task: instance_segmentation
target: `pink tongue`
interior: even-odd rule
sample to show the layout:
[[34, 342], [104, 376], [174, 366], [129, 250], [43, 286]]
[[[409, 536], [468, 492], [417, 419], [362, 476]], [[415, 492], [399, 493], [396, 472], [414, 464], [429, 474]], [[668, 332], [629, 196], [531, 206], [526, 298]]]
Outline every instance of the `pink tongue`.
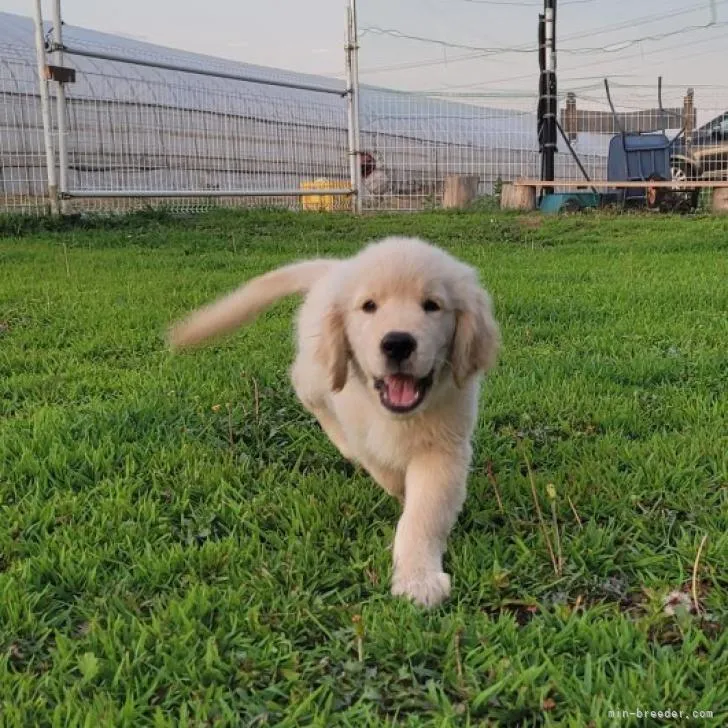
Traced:
[[417, 393], [415, 385], [415, 381], [413, 377], [404, 375], [391, 375], [386, 378], [388, 398], [393, 405], [405, 407], [413, 404], [417, 398]]

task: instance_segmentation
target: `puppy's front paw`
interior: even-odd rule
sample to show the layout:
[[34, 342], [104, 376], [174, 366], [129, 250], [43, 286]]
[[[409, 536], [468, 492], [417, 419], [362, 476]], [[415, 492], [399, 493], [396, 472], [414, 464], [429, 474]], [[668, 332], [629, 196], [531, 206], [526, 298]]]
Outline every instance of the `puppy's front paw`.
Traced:
[[397, 596], [404, 596], [411, 599], [420, 606], [429, 607], [437, 606], [450, 595], [450, 576], [446, 573], [439, 571], [416, 570], [408, 572], [395, 572], [392, 584], [392, 595]]

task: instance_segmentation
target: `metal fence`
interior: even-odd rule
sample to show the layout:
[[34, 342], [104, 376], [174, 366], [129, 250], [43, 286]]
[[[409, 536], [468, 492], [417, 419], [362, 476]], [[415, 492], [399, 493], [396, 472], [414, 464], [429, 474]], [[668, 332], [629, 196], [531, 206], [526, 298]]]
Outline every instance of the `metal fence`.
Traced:
[[[297, 74], [257, 68], [157, 48], [75, 28], [67, 28], [62, 40], [54, 33], [59, 24], [44, 23], [39, 50], [33, 48], [35, 29], [30, 19], [5, 15], [9, 22], [0, 23], [0, 208], [21, 212], [47, 212], [57, 205], [65, 211], [96, 209], [110, 210], [162, 203], [179, 209], [218, 205], [285, 205], [316, 209], [325, 206], [349, 209], [354, 205], [352, 191], [358, 177], [352, 174], [350, 159], [354, 156], [347, 121], [347, 101], [353, 95], [350, 87], [334, 79], [305, 78]], [[39, 67], [49, 78], [39, 79]]]
[[[394, 112], [378, 105], [362, 123], [363, 130], [392, 115], [409, 133], [380, 144], [381, 166], [393, 177], [414, 164], [430, 169], [438, 186], [453, 176], [473, 176], [479, 195], [491, 194], [499, 181], [541, 178], [544, 140], [538, 111], [551, 92], [543, 79], [551, 64], [557, 71], [555, 153], [553, 179], [588, 188], [588, 180], [615, 180], [608, 168], [610, 142], [623, 132], [665, 133], [670, 161], [666, 181], [698, 180], [724, 186], [728, 177], [728, 85], [724, 76], [728, 2], [705, 2], [677, 8], [617, 8], [630, 19], [617, 22], [588, 1], [559, 2], [559, 23], [555, 18], [556, 0], [516, 3], [491, 0], [456, 0], [421, 4], [416, 12], [396, 11], [384, 0], [363, 3], [359, 18], [360, 47], [359, 65], [362, 88], [373, 82], [399, 89], [404, 100]], [[399, 204], [414, 210], [426, 199], [425, 193], [410, 192]], [[548, 28], [548, 14], [561, 29], [558, 45]]]
[[[362, 22], [359, 42], [351, 9], [341, 78], [323, 78], [217, 60], [59, 24], [60, 2], [55, 3], [57, 18], [42, 25], [39, 57], [33, 20], [0, 13], [0, 209], [44, 213], [56, 202], [66, 211], [126, 209], [156, 203], [187, 209], [216, 205], [282, 205], [303, 209], [353, 209], [357, 203], [365, 210], [415, 210], [443, 205], [446, 187], [453, 178], [469, 178], [475, 197], [492, 197], [502, 182], [541, 176], [537, 110], [539, 100], [537, 63], [518, 88], [503, 89], [497, 81], [451, 83], [424, 89], [406, 82], [408, 70], [431, 66], [438, 71], [494, 58], [494, 48], [456, 49], [454, 58], [427, 60], [420, 48], [444, 41], [377, 26], [376, 2]], [[610, 82], [615, 110], [610, 108], [599, 72], [612, 70], [607, 65], [581, 80], [568, 73], [557, 94], [560, 125], [554, 173], [556, 180], [606, 179], [608, 146], [615, 131], [615, 114], [622, 125], [664, 127], [672, 138], [688, 119], [691, 130], [719, 117], [728, 110], [728, 86], [695, 82], [692, 96], [683, 85], [665, 83], [658, 98], [656, 82], [639, 84], [616, 77]], [[728, 155], [719, 147], [702, 160], [675, 160], [674, 174], [721, 176], [728, 167]], [[59, 83], [67, 66], [75, 70], [75, 80]], [[48, 93], [45, 129], [42, 103], [44, 90]], [[39, 80], [39, 66], [52, 80]], [[383, 88], [389, 78], [400, 90]], [[651, 115], [629, 113], [652, 108]]]
[[47, 184], [46, 165], [41, 116], [37, 87], [37, 77], [33, 73], [33, 66], [22, 60], [10, 57], [6, 54], [0, 66], [0, 208], [21, 212], [32, 212], [44, 209], [47, 203]]
[[[70, 91], [68, 102], [68, 196], [77, 201], [155, 198], [176, 198], [186, 204], [201, 204], [202, 198], [252, 198], [270, 198], [276, 204], [285, 204], [299, 195], [302, 180], [326, 178], [339, 188], [350, 189], [347, 161], [347, 135], [344, 120], [345, 110], [317, 99], [296, 101], [251, 93], [232, 80], [220, 88], [190, 84], [186, 79], [167, 79], [140, 79], [132, 84], [114, 84], [107, 99], [84, 95], [81, 83]], [[83, 82], [89, 89], [110, 83], [108, 73], [85, 73]]]

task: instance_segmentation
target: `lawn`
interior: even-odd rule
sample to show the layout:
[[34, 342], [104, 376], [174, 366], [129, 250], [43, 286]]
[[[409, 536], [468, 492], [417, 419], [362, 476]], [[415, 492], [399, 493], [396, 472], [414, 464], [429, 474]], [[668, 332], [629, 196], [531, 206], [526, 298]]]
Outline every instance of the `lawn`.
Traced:
[[[218, 213], [182, 218], [151, 214], [53, 225], [8, 219], [0, 222], [0, 456], [0, 726], [354, 726], [727, 725], [728, 708], [728, 219], [591, 215], [548, 218], [435, 213], [369, 218], [276, 212]], [[223, 342], [192, 353], [172, 357], [161, 339], [168, 321], [268, 268], [302, 257], [351, 254], [367, 240], [393, 233], [422, 235], [477, 266], [493, 296], [504, 339], [502, 359], [485, 386], [468, 498], [445, 560], [453, 579], [453, 598], [437, 610], [426, 612], [388, 594], [391, 542], [399, 506], [341, 458], [296, 401], [286, 376], [292, 353], [292, 299], [274, 308], [256, 324]], [[683, 717], [640, 717], [637, 711], [667, 711]]]

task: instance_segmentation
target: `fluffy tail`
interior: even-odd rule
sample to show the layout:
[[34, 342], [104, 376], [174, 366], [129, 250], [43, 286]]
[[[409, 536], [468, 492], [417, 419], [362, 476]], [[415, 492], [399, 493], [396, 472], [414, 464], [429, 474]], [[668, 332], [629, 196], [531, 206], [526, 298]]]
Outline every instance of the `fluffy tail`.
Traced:
[[272, 271], [251, 280], [232, 293], [193, 313], [186, 319], [174, 325], [169, 332], [168, 341], [173, 349], [194, 346], [211, 337], [227, 333], [251, 321], [259, 314], [279, 299], [293, 294], [306, 292], [336, 264], [335, 260], [319, 259], [292, 264]]

